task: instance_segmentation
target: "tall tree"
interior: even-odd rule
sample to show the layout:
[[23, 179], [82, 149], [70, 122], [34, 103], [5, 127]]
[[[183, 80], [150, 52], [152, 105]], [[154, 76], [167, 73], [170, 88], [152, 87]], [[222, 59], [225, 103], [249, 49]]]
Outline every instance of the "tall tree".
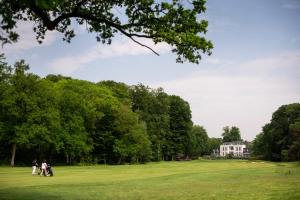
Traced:
[[30, 67], [22, 60], [15, 63], [12, 73], [6, 81], [8, 86], [4, 92], [3, 90], [1, 101], [1, 117], [3, 133], [2, 139], [3, 137], [11, 147], [11, 166], [14, 166], [15, 162], [15, 158], [18, 145], [25, 145], [29, 143], [28, 125], [28, 120], [30, 115], [36, 108], [36, 99], [34, 93], [38, 88], [37, 84], [38, 78], [36, 75], [30, 74], [26, 72]]
[[252, 154], [253, 155], [257, 156], [262, 159], [264, 158], [262, 157], [266, 155], [266, 147], [264, 143], [264, 134], [263, 132], [259, 134], [258, 134], [253, 141]]
[[170, 130], [166, 136], [166, 141], [164, 149], [164, 153], [167, 158], [173, 160], [176, 156], [182, 154], [186, 156], [188, 151], [187, 149], [188, 139], [188, 134], [192, 127], [191, 115], [191, 111], [188, 103], [178, 96], [172, 95], [170, 97], [169, 95], [170, 102], [169, 106], [170, 106], [169, 110], [170, 124]]
[[189, 61], [193, 63], [199, 63], [202, 54], [206, 54], [210, 55], [213, 44], [202, 36], [207, 32], [208, 22], [198, 16], [206, 11], [205, 0], [181, 1], [182, 0], [166, 1], [158, 1], [152, 0], [142, 1], [120, 0], [101, 1], [87, 0], [6, 0], [1, 0], [0, 5], [1, 32], [0, 39], [3, 44], [17, 41], [19, 36], [15, 29], [18, 21], [33, 21], [37, 40], [41, 43], [44, 38], [47, 31], [56, 30], [64, 35], [64, 40], [68, 42], [75, 36], [74, 27], [71, 26], [76, 22], [80, 25], [84, 25], [89, 33], [96, 33], [97, 41], [104, 43], [110, 44], [116, 33], [120, 33], [129, 38], [134, 42], [153, 51], [154, 53], [159, 54], [155, 50], [139, 41], [140, 38], [152, 39], [155, 44], [163, 42], [170, 44], [173, 47], [172, 52], [178, 55], [177, 62]]
[[214, 138], [209, 138], [208, 141], [208, 151], [205, 153], [210, 154], [214, 151], [213, 150], [219, 149], [219, 148], [223, 141], [222, 138], [216, 138], [212, 137]]
[[58, 151], [64, 152], [66, 159], [66, 163], [72, 163], [72, 161], [80, 161], [87, 154], [92, 150], [92, 142], [89, 135], [87, 131], [86, 117], [88, 114], [87, 99], [84, 99], [85, 91], [89, 85], [89, 83], [85, 81], [71, 80], [64, 80], [57, 83], [57, 88], [59, 88], [59, 94], [58, 101], [60, 112], [60, 123], [62, 128], [59, 134], [57, 134], [57, 144], [56, 146]]
[[188, 155], [191, 157], [197, 157], [202, 155], [206, 153], [208, 149], [208, 139], [209, 139], [206, 131], [203, 127], [196, 125], [195, 124], [189, 132], [189, 142], [187, 143]]
[[118, 163], [121, 163], [123, 161], [140, 162], [144, 162], [149, 160], [151, 155], [151, 143], [148, 138], [147, 131], [145, 124], [138, 122], [138, 116], [126, 107], [121, 107], [118, 111], [117, 118], [114, 123], [114, 133], [116, 131], [117, 137], [114, 143], [114, 151], [117, 155], [118, 159]]
[[239, 128], [234, 126], [230, 128], [231, 127], [227, 126], [223, 128], [223, 132], [222, 134], [223, 138], [223, 142], [241, 141], [241, 137]]
[[127, 106], [131, 106], [130, 88], [129, 86], [124, 83], [116, 82], [109, 80], [111, 81], [102, 81], [98, 83], [97, 84], [97, 85], [106, 87], [107, 88], [111, 91], [112, 91], [112, 95], [118, 99], [118, 100], [122, 102], [122, 104], [126, 104]]
[[36, 158], [40, 160], [47, 158], [49, 158], [49, 154], [52, 150], [55, 151], [55, 136], [60, 133], [62, 129], [60, 122], [60, 111], [58, 106], [57, 93], [52, 82], [45, 79], [39, 79], [36, 83], [36, 88], [31, 94], [31, 101], [34, 103], [32, 107], [32, 111], [27, 114], [27, 121], [23, 127], [25, 131], [23, 134], [26, 134], [29, 141], [26, 146], [30, 151], [31, 156], [27, 156], [31, 159]]
[[153, 160], [159, 161], [163, 159], [163, 147], [166, 142], [166, 135], [169, 133], [170, 129], [169, 103], [169, 99], [167, 94], [164, 92], [162, 88], [159, 88], [151, 91], [151, 94], [155, 97], [152, 102], [152, 112], [149, 113], [150, 119], [147, 123], [149, 137], [150, 137], [152, 144]]
[[268, 160], [279, 161], [295, 160], [299, 160], [299, 147], [300, 141], [299, 132], [300, 110], [300, 103], [293, 103], [295, 104], [284, 105], [280, 107], [273, 113], [272, 118], [270, 123], [266, 124], [263, 128], [263, 132], [256, 137], [253, 144], [254, 154], [259, 155]]
[[159, 160], [163, 159], [163, 147], [165, 143], [165, 137], [169, 130], [169, 99], [168, 95], [164, 92], [162, 88], [160, 88], [153, 90], [146, 86], [139, 84], [140, 85], [133, 86], [131, 90], [132, 105], [132, 109], [139, 115], [140, 119], [146, 122], [147, 130], [148, 135], [152, 145], [153, 160], [159, 161]]
[[293, 124], [290, 125], [291, 143], [289, 147], [288, 153], [289, 155], [290, 160], [295, 160], [300, 161], [300, 120], [298, 121], [297, 121]]
[[6, 139], [7, 139], [6, 129], [8, 128], [6, 122], [6, 110], [4, 105], [6, 104], [8, 99], [9, 99], [9, 92], [7, 92], [11, 90], [10, 78], [12, 69], [5, 60], [5, 58], [4, 54], [0, 54], [0, 143], [1, 141], [0, 148], [0, 159], [4, 159], [8, 160], [10, 156], [8, 152], [10, 152], [9, 149], [10, 148], [8, 143]]

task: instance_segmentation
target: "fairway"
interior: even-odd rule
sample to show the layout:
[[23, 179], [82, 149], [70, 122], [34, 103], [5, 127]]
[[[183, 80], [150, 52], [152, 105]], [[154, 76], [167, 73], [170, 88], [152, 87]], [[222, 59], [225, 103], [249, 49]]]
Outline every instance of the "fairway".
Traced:
[[240, 199], [289, 199], [293, 200], [300, 199], [300, 165], [297, 163], [275, 163], [259, 161], [225, 160], [210, 161], [206, 160], [199, 160], [187, 162], [167, 162], [151, 163], [140, 165], [103, 166], [105, 165], [91, 166], [53, 167], [54, 173], [54, 177], [49, 177], [31, 176], [31, 167], [17, 167], [13, 168], [5, 167], [0, 167], [0, 199], [40, 200], [85, 199], [158, 199], [162, 200], [173, 199], [179, 200], [186, 199]]

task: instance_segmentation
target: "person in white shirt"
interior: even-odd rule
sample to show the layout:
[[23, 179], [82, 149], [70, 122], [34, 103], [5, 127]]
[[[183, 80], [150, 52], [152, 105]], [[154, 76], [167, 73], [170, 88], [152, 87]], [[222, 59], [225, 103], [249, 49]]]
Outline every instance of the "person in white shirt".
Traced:
[[41, 176], [44, 176], [42, 175], [47, 176], [47, 172], [46, 168], [47, 170], [47, 165], [46, 160], [44, 160], [41, 167], [42, 167], [42, 171]]
[[36, 173], [36, 169], [38, 165], [36, 159], [34, 159], [32, 163], [32, 175], [35, 175]]

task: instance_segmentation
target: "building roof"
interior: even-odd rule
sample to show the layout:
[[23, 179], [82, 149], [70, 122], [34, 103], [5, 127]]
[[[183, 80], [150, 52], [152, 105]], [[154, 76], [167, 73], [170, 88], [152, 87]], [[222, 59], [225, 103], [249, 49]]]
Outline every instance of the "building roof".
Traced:
[[225, 142], [221, 145], [244, 145], [246, 144], [242, 141], [234, 141], [230, 142]]

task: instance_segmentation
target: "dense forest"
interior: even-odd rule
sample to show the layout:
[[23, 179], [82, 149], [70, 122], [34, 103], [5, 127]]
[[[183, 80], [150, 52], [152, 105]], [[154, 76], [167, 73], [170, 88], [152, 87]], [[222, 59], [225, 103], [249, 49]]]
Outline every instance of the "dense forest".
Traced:
[[193, 124], [191, 120], [191, 111], [188, 103], [178, 96], [166, 94], [162, 88], [152, 89], [141, 84], [130, 86], [112, 81], [103, 81], [96, 83], [64, 77], [60, 75], [49, 75], [43, 78], [28, 72], [29, 66], [22, 60], [11, 66], [7, 64], [3, 55], [1, 55], [0, 62], [0, 159], [2, 164], [28, 164], [35, 158], [39, 160], [46, 159], [53, 163], [69, 164], [78, 163], [141, 163], [149, 161], [173, 160], [178, 157], [185, 158], [191, 158], [210, 153], [212, 149], [218, 148], [222, 140], [215, 138], [209, 138], [204, 128]]

